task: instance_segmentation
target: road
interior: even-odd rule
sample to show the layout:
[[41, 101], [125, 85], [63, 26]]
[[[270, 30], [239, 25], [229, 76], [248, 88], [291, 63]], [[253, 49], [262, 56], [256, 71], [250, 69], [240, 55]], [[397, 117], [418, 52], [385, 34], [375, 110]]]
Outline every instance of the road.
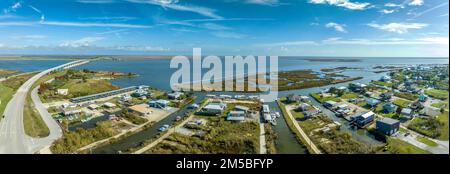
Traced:
[[18, 89], [16, 93], [7, 105], [4, 112], [4, 118], [0, 124], [0, 154], [27, 154], [34, 153], [45, 147], [48, 147], [56, 138], [61, 136], [62, 134], [59, 126], [55, 125], [51, 117], [43, 106], [41, 102], [36, 99], [37, 95], [32, 95], [33, 102], [35, 102], [36, 108], [42, 116], [44, 121], [50, 129], [50, 136], [43, 138], [33, 138], [25, 134], [23, 119], [23, 114], [25, 102], [29, 91], [33, 84], [45, 75], [53, 71], [58, 70], [66, 69], [81, 65], [90, 62], [86, 61], [80, 60], [71, 62], [43, 71], [32, 77], [28, 80]]

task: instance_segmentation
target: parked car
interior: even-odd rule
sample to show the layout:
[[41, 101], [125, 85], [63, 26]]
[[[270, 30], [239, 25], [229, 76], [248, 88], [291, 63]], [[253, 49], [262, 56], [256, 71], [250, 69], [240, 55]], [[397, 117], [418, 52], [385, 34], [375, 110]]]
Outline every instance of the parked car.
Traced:
[[170, 126], [171, 125], [166, 124], [164, 125], [158, 129], [160, 132], [166, 131]]

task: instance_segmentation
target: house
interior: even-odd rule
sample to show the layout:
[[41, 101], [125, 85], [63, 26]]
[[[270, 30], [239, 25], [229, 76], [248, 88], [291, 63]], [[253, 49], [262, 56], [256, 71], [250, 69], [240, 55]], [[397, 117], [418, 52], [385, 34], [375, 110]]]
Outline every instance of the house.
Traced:
[[140, 104], [142, 105], [135, 105], [128, 108], [128, 112], [129, 110], [130, 112], [138, 114], [138, 115], [144, 117], [142, 116], [146, 116], [154, 112], [153, 111], [153, 110], [148, 107], [148, 105], [144, 104]]
[[208, 104], [202, 108], [202, 112], [209, 115], [217, 115], [223, 113], [224, 109], [225, 111], [226, 105], [222, 103], [210, 103]]
[[199, 108], [199, 105], [194, 103], [193, 105], [192, 103], [189, 107], [188, 105], [188, 109], [195, 109]]
[[373, 97], [374, 95], [374, 93], [369, 91], [368, 91], [363, 94], [367, 97]]
[[347, 87], [343, 86], [336, 88], [341, 91], [343, 91], [347, 90]]
[[387, 101], [391, 99], [393, 95], [393, 93], [391, 92], [387, 92], [380, 94], [381, 99]]
[[378, 103], [379, 105], [380, 101], [375, 99], [370, 98], [366, 100], [368, 106], [373, 107], [375, 107]]
[[246, 113], [243, 111], [230, 111], [229, 114], [228, 114], [226, 119], [229, 121], [244, 121], [245, 119]]
[[64, 96], [68, 95], [68, 89], [57, 89], [57, 94], [59, 95], [63, 95]]
[[440, 115], [441, 113], [439, 108], [429, 107], [424, 107], [424, 109], [419, 113], [423, 114], [421, 115], [432, 116], [432, 117]]
[[418, 110], [423, 109], [424, 106], [423, 105], [420, 101], [416, 101], [410, 104], [410, 108], [414, 110]]
[[102, 105], [107, 108], [113, 108], [117, 106], [115, 104], [110, 102], [107, 102]]
[[169, 94], [168, 93], [168, 98], [173, 100], [177, 100], [181, 98], [183, 95], [183, 93], [181, 92], [174, 92]]
[[422, 102], [426, 102], [426, 101], [428, 98], [428, 96], [422, 93], [422, 94], [419, 95], [419, 101]]
[[383, 75], [380, 79], [380, 81], [387, 82], [391, 80], [391, 77], [386, 75], [384, 77]]
[[306, 103], [300, 103], [298, 106], [297, 110], [300, 111], [307, 111], [310, 107], [310, 105]]
[[363, 113], [358, 113], [352, 116], [351, 115], [350, 121], [355, 124], [359, 127], [363, 127], [372, 122], [375, 118], [375, 113], [374, 113], [371, 111]]
[[133, 98], [129, 95], [127, 94], [125, 94], [120, 97], [120, 101], [126, 102], [124, 101], [129, 101]]
[[349, 107], [348, 106], [347, 104], [342, 104], [336, 107], [340, 110], [345, 110]]
[[364, 89], [367, 85], [359, 83], [350, 83], [349, 86], [349, 90], [353, 91], [354, 92], [360, 92], [364, 90]]
[[300, 96], [296, 94], [290, 94], [285, 98], [288, 100], [286, 101], [290, 103], [295, 102], [299, 102], [300, 100]]
[[169, 106], [170, 102], [170, 101], [159, 99], [161, 100], [151, 101], [147, 104], [151, 107], [155, 108], [159, 108], [163, 109]]
[[400, 128], [400, 121], [398, 120], [393, 119], [389, 118], [383, 118], [381, 119], [376, 121], [376, 130], [385, 134], [386, 135], [391, 135], [397, 132]]
[[71, 116], [80, 114], [84, 111], [77, 109], [67, 109], [63, 110], [63, 115], [66, 116]]
[[304, 116], [307, 117], [312, 117], [320, 113], [320, 111], [314, 108], [311, 108], [305, 111], [303, 111]]
[[333, 109], [335, 106], [336, 108], [337, 102], [333, 101], [325, 101], [327, 102], [323, 102], [325, 103], [323, 104], [326, 108], [331, 109]]
[[246, 113], [248, 113], [250, 109], [247, 107], [239, 105], [236, 105], [234, 109], [236, 111], [242, 111]]
[[397, 106], [392, 103], [385, 103], [387, 104], [383, 105], [383, 111], [386, 113], [392, 113], [397, 111], [398, 107], [399, 106]]
[[149, 93], [145, 90], [140, 88], [136, 90], [131, 96], [136, 97], [141, 97], [149, 95], [147, 94]]
[[89, 109], [94, 110], [99, 109], [97, 108], [101, 107], [96, 104], [90, 104], [88, 107]]
[[232, 96], [228, 95], [219, 95], [219, 98], [224, 99], [232, 99]]
[[302, 95], [301, 97], [300, 95], [300, 100], [301, 102], [305, 102], [309, 101], [309, 97], [307, 96]]
[[413, 113], [413, 110], [409, 108], [403, 108], [400, 113], [405, 116], [407, 117], [411, 117]]

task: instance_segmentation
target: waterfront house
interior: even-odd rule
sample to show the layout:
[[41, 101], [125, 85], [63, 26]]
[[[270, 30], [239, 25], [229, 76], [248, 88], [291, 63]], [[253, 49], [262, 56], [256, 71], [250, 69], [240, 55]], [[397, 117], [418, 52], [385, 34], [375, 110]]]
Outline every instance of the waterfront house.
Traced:
[[384, 82], [389, 82], [391, 79], [391, 77], [386, 75], [384, 76], [383, 76], [379, 79]]
[[143, 117], [144, 116], [149, 115], [154, 112], [153, 111], [153, 110], [148, 107], [148, 105], [144, 104], [140, 104], [142, 105], [135, 105], [128, 108], [128, 112], [129, 111]]
[[300, 101], [303, 102], [308, 102], [309, 101], [309, 97], [307, 96], [301, 95], [300, 97]]
[[144, 90], [145, 89], [138, 88], [134, 93], [133, 92], [131, 96], [136, 97], [140, 97], [147, 96], [148, 95], [148, 91]]
[[243, 111], [230, 111], [228, 114], [226, 119], [229, 121], [234, 121], [238, 122], [246, 120], [245, 119], [246, 113]]
[[232, 99], [232, 96], [228, 95], [219, 95], [219, 98], [222, 99]]
[[397, 132], [400, 128], [400, 121], [398, 120], [393, 119], [389, 118], [383, 118], [381, 119], [376, 121], [376, 130], [385, 134], [386, 135], [391, 135]]
[[398, 107], [399, 106], [397, 106], [392, 103], [387, 103], [383, 105], [383, 111], [386, 113], [392, 113], [397, 111]]
[[362, 92], [367, 85], [359, 83], [350, 83], [349, 86], [349, 90], [353, 91], [354, 92]]
[[363, 127], [372, 122], [375, 118], [375, 113], [374, 113], [371, 111], [363, 113], [358, 113], [352, 116], [351, 115], [350, 121], [355, 124], [359, 127]]
[[120, 101], [124, 102], [129, 101], [133, 98], [130, 96], [131, 95], [125, 94], [120, 97]]
[[335, 108], [337, 106], [337, 102], [333, 101], [325, 101], [327, 102], [323, 102], [325, 103], [323, 104], [326, 108], [331, 109]]
[[188, 105], [188, 109], [195, 109], [199, 108], [199, 105], [194, 103], [193, 105], [192, 103], [189, 107]]
[[320, 112], [320, 111], [313, 107], [305, 111], [303, 111], [304, 116], [307, 117], [313, 117], [319, 114]]
[[159, 99], [161, 100], [151, 101], [147, 104], [151, 107], [155, 108], [159, 108], [163, 109], [169, 106], [170, 102], [170, 101]]
[[291, 103], [295, 102], [299, 102], [300, 100], [300, 96], [296, 94], [290, 94], [286, 97], [287, 101], [287, 102]]
[[416, 110], [416, 111], [424, 108], [423, 104], [419, 101], [414, 101], [416, 102], [411, 103], [410, 106], [411, 109]]
[[173, 100], [177, 100], [181, 98], [184, 94], [181, 92], [175, 92], [168, 94], [168, 98]]
[[217, 115], [223, 113], [224, 109], [225, 111], [226, 105], [227, 104], [221, 103], [210, 103], [208, 104], [202, 108], [202, 113], [209, 115]]
[[297, 108], [298, 111], [307, 111], [309, 109], [310, 105], [306, 103], [300, 103]]

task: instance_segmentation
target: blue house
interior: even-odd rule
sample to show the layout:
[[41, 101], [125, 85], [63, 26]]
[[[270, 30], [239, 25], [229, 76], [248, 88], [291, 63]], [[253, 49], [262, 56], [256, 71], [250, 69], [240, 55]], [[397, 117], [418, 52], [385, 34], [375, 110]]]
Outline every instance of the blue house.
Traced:
[[395, 105], [391, 103], [385, 103], [387, 104], [383, 105], [383, 111], [387, 113], [391, 113], [396, 112], [396, 111], [398, 107]]
[[425, 102], [427, 99], [429, 97], [424, 94], [421, 94], [419, 97], [419, 101], [421, 102]]
[[380, 101], [375, 99], [370, 98], [366, 100], [367, 104], [368, 105], [372, 107], [375, 107], [378, 103], [379, 105]]
[[164, 100], [157, 100], [155, 101], [151, 101], [147, 104], [151, 107], [164, 109], [162, 108], [164, 108], [168, 107], [170, 103], [170, 101]]

